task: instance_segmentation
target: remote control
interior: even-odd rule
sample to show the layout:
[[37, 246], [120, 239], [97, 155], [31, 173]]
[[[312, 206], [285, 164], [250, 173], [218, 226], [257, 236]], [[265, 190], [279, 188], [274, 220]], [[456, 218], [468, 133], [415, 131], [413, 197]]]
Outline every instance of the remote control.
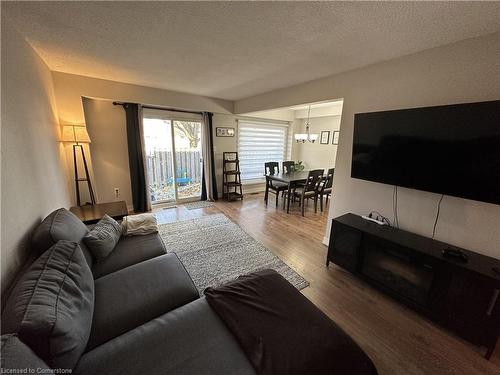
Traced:
[[468, 261], [468, 257], [465, 253], [458, 249], [447, 248], [442, 251], [442, 255], [445, 257], [452, 258], [454, 258], [463, 262], [467, 262]]

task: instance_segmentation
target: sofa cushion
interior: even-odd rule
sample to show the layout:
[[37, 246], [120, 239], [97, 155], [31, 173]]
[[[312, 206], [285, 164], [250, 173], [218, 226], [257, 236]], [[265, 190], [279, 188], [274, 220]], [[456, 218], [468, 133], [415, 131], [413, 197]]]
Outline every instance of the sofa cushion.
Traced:
[[100, 346], [84, 354], [72, 374], [112, 375], [131, 374], [173, 374], [177, 375], [210, 374], [218, 375], [223, 374], [246, 375], [255, 373], [250, 363], [234, 338], [223, 323], [207, 304], [204, 298], [200, 298], [192, 302], [163, 315]]
[[199, 294], [193, 282], [180, 261], [175, 254], [166, 254], [139, 263], [97, 279], [95, 283], [95, 307], [91, 332], [87, 348], [89, 350], [103, 343], [180, 306], [199, 298]]
[[98, 262], [105, 258], [113, 251], [121, 236], [122, 229], [119, 223], [108, 215], [106, 215], [83, 237], [83, 241]]
[[34, 373], [38, 370], [38, 373], [49, 374], [50, 373], [50, 367], [40, 358], [26, 345], [20, 340], [16, 334], [1, 335], [1, 348], [2, 360], [1, 362], [2, 374], [9, 374]]
[[122, 269], [129, 266], [154, 257], [165, 254], [166, 252], [163, 242], [158, 234], [149, 234], [151, 235], [137, 236], [122, 236], [111, 254], [100, 262], [95, 264], [92, 270], [96, 279], [103, 276]]
[[[84, 223], [70, 211], [64, 208], [59, 209], [54, 211], [45, 218], [36, 229], [32, 238], [32, 245], [34, 250], [40, 254], [55, 244], [60, 240], [66, 240], [80, 243], [82, 239], [88, 232], [88, 230]], [[86, 246], [82, 244], [81, 248], [89, 265], [92, 266], [93, 261], [91, 255]]]
[[53, 368], [73, 368], [86, 347], [91, 328], [94, 300], [94, 281], [89, 267], [78, 244], [70, 241], [60, 241], [39, 257], [19, 280], [6, 303], [2, 317], [2, 323], [3, 333], [18, 333], [21, 340], [27, 344], [48, 364]]

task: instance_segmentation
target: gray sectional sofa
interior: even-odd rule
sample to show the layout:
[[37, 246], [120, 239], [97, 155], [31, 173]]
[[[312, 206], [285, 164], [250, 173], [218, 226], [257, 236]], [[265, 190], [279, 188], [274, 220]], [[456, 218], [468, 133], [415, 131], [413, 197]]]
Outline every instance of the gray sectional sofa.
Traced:
[[81, 239], [89, 229], [67, 209], [58, 209], [43, 220], [33, 235], [33, 259], [25, 268], [10, 291], [2, 310], [2, 368], [51, 368], [63, 373], [70, 369], [75, 374], [228, 374], [255, 374], [253, 368], [230, 331], [199, 294], [186, 270], [175, 254], [167, 252], [158, 234], [121, 238], [111, 255], [97, 264]]
[[312, 368], [316, 374], [376, 375], [377, 371], [371, 361], [355, 342], [281, 276], [272, 270], [253, 273], [218, 288], [207, 288], [207, 297], [201, 297], [183, 265], [173, 252], [167, 252], [158, 234], [132, 237], [121, 237], [110, 255], [96, 263], [83, 238], [89, 230], [79, 219], [66, 209], [60, 209], [48, 215], [34, 232], [32, 256], [3, 300], [1, 348], [2, 373], [72, 373], [77, 375], [160, 374], [274, 374], [308, 374]]

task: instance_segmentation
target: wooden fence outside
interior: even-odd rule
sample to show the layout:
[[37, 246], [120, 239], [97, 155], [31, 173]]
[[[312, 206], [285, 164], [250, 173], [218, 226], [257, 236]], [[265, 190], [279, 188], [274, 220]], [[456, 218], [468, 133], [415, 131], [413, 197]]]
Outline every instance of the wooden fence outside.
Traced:
[[[155, 151], [152, 153], [147, 155], [147, 169], [150, 185], [160, 185], [169, 182], [171, 183], [173, 178], [172, 153], [171, 151]], [[178, 182], [183, 181], [182, 183], [200, 183], [202, 176], [201, 165], [200, 161], [201, 155], [199, 151], [175, 151], [177, 175]]]

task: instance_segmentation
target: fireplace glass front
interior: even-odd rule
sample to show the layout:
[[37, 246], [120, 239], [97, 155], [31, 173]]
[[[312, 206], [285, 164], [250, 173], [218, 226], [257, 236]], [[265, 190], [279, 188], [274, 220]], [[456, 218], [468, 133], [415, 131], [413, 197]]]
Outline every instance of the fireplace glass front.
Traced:
[[434, 274], [432, 266], [421, 261], [413, 259], [408, 255], [400, 251], [394, 249], [386, 248], [383, 245], [374, 243], [364, 249], [363, 259], [361, 268], [361, 272], [366, 276], [388, 288], [402, 296], [407, 298], [423, 306], [427, 304], [428, 297]]

